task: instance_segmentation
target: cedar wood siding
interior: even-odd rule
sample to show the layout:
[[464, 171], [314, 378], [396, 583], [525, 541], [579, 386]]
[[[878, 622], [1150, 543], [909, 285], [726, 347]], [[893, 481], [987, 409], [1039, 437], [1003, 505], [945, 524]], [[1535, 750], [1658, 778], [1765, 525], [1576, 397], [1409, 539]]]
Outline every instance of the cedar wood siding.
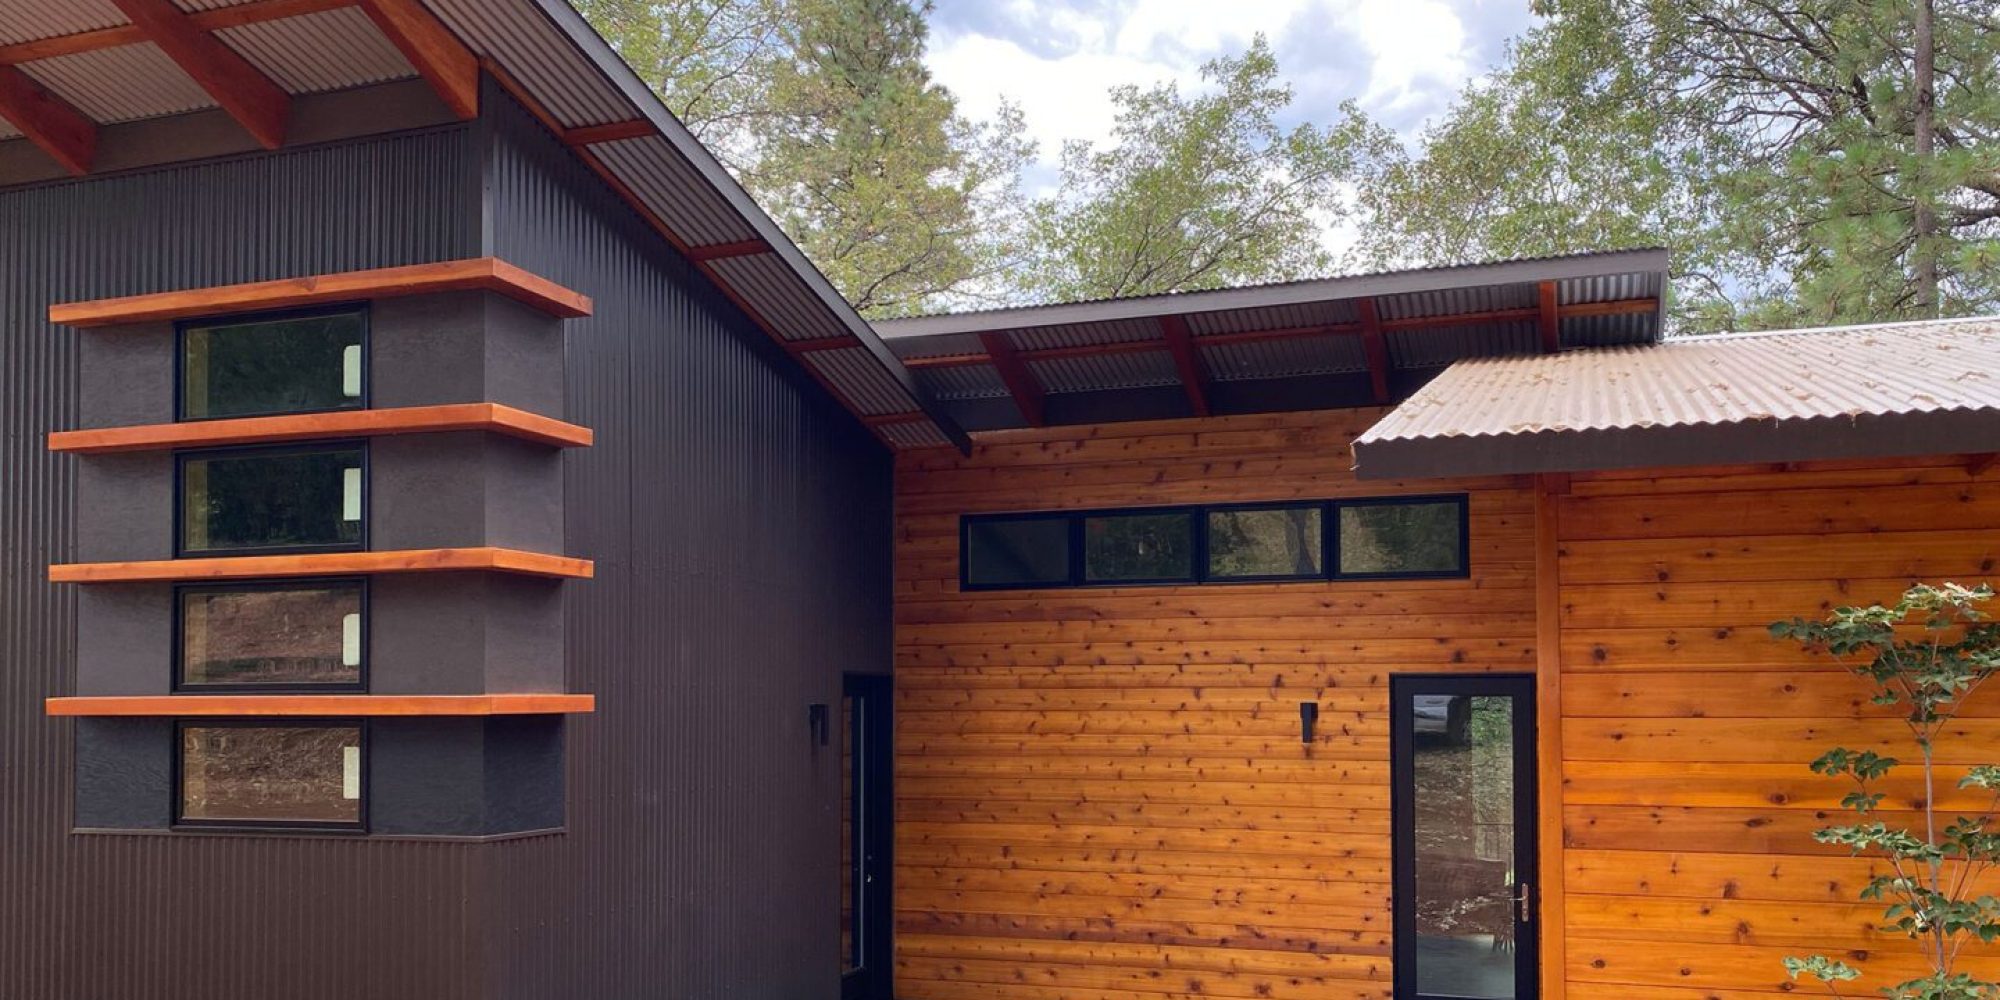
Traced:
[[[965, 459], [939, 452], [902, 457], [897, 480], [898, 995], [905, 1000], [1157, 1000], [1170, 997], [1383, 998], [1390, 991], [1387, 676], [1393, 671], [1554, 671], [1557, 656], [1537, 657], [1537, 550], [1558, 570], [1542, 602], [1558, 609], [1560, 721], [1546, 697], [1542, 717], [1545, 810], [1560, 805], [1560, 835], [1544, 830], [1545, 997], [1573, 1000], [1742, 1000], [1784, 992], [1786, 954], [1866, 952], [1871, 988], [1913, 971], [1911, 949], [1870, 929], [1880, 910], [1853, 898], [1870, 868], [1811, 842], [1845, 787], [1813, 776], [1805, 765], [1831, 744], [1893, 739], [1897, 729], [1839, 669], [1768, 639], [1768, 622], [1845, 603], [1893, 599], [1911, 579], [1985, 580], [2000, 552], [2000, 473], [1969, 476], [1959, 457], [1769, 469], [1717, 469], [1398, 483], [1354, 481], [1347, 445], [1380, 411], [1347, 411], [1000, 432]], [[1459, 491], [1471, 494], [1471, 579], [959, 593], [956, 520], [960, 513]], [[2000, 704], [1990, 696], [1960, 728], [1991, 746], [2000, 738]], [[1321, 703], [1320, 737], [1308, 757], [1297, 736], [1299, 700]]]

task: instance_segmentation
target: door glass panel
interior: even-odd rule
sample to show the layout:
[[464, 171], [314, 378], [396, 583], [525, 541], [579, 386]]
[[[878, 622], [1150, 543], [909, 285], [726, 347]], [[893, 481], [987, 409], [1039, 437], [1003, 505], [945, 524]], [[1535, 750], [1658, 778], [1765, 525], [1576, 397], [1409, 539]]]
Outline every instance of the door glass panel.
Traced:
[[1514, 902], [1515, 819], [1513, 698], [1505, 696], [1413, 695], [1415, 959], [1417, 991], [1421, 997], [1515, 1000], [1517, 983]]
[[857, 783], [859, 776], [856, 731], [859, 720], [856, 697], [843, 696], [839, 724], [842, 781], [840, 806], [841, 898], [839, 923], [841, 967], [843, 974], [860, 968], [860, 936], [857, 929], [858, 899], [862, 883], [858, 871], [860, 864]]

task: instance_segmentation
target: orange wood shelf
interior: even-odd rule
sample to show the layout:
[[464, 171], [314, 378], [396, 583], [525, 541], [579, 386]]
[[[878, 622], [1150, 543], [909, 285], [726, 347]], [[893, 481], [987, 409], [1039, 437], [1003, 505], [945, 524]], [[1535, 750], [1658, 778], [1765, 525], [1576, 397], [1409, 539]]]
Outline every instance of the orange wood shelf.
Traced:
[[304, 577], [424, 572], [485, 571], [547, 577], [588, 579], [595, 573], [591, 560], [493, 547], [435, 549], [200, 558], [152, 561], [58, 564], [49, 566], [49, 580], [54, 583], [112, 583], [250, 579], [270, 577]]
[[502, 694], [434, 696], [391, 695], [302, 695], [186, 695], [67, 697], [50, 698], [45, 701], [46, 715], [59, 717], [160, 716], [201, 717], [344, 716], [482, 716], [536, 714], [582, 714], [594, 712], [594, 694]]
[[470, 403], [231, 419], [54, 432], [48, 436], [49, 451], [85, 454], [100, 454], [190, 447], [279, 442], [334, 437], [364, 437], [474, 430], [491, 432], [558, 447], [589, 447], [595, 440], [590, 429], [496, 403]]
[[49, 308], [49, 321], [62, 326], [87, 327], [162, 321], [349, 301], [473, 290], [502, 294], [561, 319], [591, 315], [591, 299], [501, 260], [488, 257], [396, 267], [54, 305]]

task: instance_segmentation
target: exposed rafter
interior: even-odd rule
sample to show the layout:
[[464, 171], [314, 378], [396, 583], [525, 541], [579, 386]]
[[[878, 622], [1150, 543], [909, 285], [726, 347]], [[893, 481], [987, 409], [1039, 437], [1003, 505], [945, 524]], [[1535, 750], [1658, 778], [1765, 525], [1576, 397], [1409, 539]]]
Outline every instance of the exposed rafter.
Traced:
[[34, 144], [72, 173], [80, 175], [88, 172], [95, 155], [97, 136], [97, 127], [74, 108], [15, 66], [0, 65], [0, 118], [8, 121]]
[[1363, 298], [1355, 301], [1359, 330], [1367, 363], [1373, 400], [1379, 404], [1387, 404], [1390, 400], [1388, 357], [1385, 337], [1376, 301], [1371, 298]]
[[570, 146], [579, 146], [619, 141], [658, 135], [658, 131], [649, 121], [638, 119], [596, 125], [582, 126], [565, 130], [562, 134], [563, 141]]
[[1162, 334], [1174, 359], [1177, 370], [1195, 416], [1208, 416], [1211, 411], [1208, 396], [1208, 378], [1185, 318], [1180, 316], [1164, 316], [1159, 319]]
[[374, 24], [397, 48], [460, 120], [477, 118], [479, 110], [480, 71], [478, 59], [463, 42], [418, 0], [362, 0], [361, 7]]
[[1560, 310], [1557, 284], [1553, 281], [1544, 281], [1539, 284], [1539, 305], [1537, 318], [1542, 353], [1555, 353], [1561, 349], [1560, 324]]
[[276, 149], [282, 145], [290, 110], [290, 97], [250, 62], [210, 34], [168, 0], [111, 0], [143, 34], [163, 51], [265, 148]]
[[983, 333], [979, 335], [983, 346], [1022, 415], [1029, 426], [1038, 427], [1045, 425], [1045, 391], [1038, 380], [1003, 333]]
[[[0, 64], [12, 64], [144, 43], [150, 40], [137, 25], [128, 24], [0, 46]], [[189, 13], [188, 18], [197, 28], [211, 32], [237, 26], [317, 13], [354, 6], [359, 0], [250, 0], [248, 2]]]

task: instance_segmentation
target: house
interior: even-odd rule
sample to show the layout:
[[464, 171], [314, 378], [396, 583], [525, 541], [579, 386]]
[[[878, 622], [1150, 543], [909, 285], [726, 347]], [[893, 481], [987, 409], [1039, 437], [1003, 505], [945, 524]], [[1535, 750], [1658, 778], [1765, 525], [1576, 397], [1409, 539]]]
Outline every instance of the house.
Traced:
[[881, 322], [860, 318], [563, 0], [21, 0], [0, 27], [0, 995], [12, 998], [818, 998], [1515, 997], [1692, 1000], [1785, 992], [1784, 955], [1842, 948], [1885, 975], [1916, 962], [1852, 897], [1870, 867], [1812, 843], [1845, 790], [1804, 768], [1829, 740], [1880, 737], [1885, 719], [1836, 668], [1765, 638], [1767, 621], [1895, 595], [1910, 579], [1986, 579], [2000, 553], [2000, 320], [1662, 341], [1663, 252], [1631, 251]]

